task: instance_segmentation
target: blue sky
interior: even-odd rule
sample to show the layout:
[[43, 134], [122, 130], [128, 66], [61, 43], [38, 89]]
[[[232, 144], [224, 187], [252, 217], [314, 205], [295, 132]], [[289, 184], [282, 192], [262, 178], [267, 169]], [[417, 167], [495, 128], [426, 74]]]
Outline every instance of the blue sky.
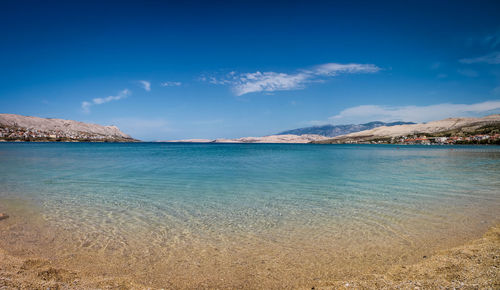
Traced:
[[477, 116], [500, 112], [500, 1], [181, 1], [177, 2], [157, 1], [1, 1], [0, 6], [0, 113], [12, 113], [44, 117], [61, 118], [118, 126], [127, 133], [144, 140], [259, 136], [299, 127], [325, 123], [342, 124], [381, 120], [428, 121], [453, 116]]

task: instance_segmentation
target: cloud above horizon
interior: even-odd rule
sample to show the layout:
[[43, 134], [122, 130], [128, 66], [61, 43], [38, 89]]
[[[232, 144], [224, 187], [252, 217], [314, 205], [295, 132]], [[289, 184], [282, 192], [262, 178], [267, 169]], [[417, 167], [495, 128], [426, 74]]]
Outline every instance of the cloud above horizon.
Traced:
[[500, 45], [500, 30], [495, 31], [497, 32], [491, 33], [483, 37], [481, 43], [483, 44], [481, 45], [487, 46], [492, 48], [496, 47]]
[[457, 72], [462, 75], [464, 76], [471, 77], [478, 77], [479, 75], [479, 73], [478, 72], [474, 70], [464, 69], [459, 69]]
[[180, 86], [183, 84], [181, 82], [169, 81], [165, 81], [167, 82], [162, 82], [160, 85], [160, 86], [165, 87]]
[[120, 91], [118, 95], [114, 96], [110, 96], [103, 98], [95, 98], [91, 100], [93, 101], [83, 101], [81, 105], [82, 111], [85, 113], [90, 113], [90, 107], [94, 105], [98, 105], [106, 103], [113, 101], [116, 101], [125, 98], [130, 95], [131, 95], [131, 91], [127, 89], [123, 89], [125, 90]]
[[231, 72], [222, 78], [210, 77], [202, 77], [202, 81], [207, 81], [213, 84], [224, 85], [230, 85], [235, 95], [239, 96], [250, 93], [263, 92], [304, 89], [307, 84], [315, 82], [322, 82], [327, 78], [336, 76], [342, 74], [350, 74], [373, 73], [380, 71], [380, 68], [373, 64], [360, 64], [352, 63], [348, 64], [330, 63], [320, 65], [307, 69], [301, 69], [294, 73], [267, 72], [241, 73]]
[[142, 86], [142, 87], [144, 90], [148, 92], [151, 91], [151, 82], [149, 81], [143, 80], [141, 80], [137, 82]]
[[496, 113], [500, 113], [500, 100], [489, 101], [472, 104], [456, 104], [446, 103], [423, 106], [395, 106], [365, 105], [357, 106], [345, 109], [338, 114], [328, 118], [329, 123], [343, 124], [352, 123], [364, 123], [372, 121], [382, 121], [386, 122], [397, 121], [417, 122], [420, 123], [443, 119], [451, 117], [471, 117]]
[[491, 64], [500, 64], [500, 51], [496, 51], [485, 55], [473, 58], [468, 58], [460, 59], [460, 62], [466, 64], [476, 64], [480, 63]]

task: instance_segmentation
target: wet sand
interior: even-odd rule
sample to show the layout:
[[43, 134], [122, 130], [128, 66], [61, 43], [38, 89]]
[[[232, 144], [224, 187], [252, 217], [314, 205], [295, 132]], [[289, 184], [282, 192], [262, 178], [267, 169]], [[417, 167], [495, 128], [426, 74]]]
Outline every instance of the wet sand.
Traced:
[[427, 257], [421, 262], [410, 265], [394, 265], [385, 273], [381, 275], [367, 275], [355, 280], [336, 281], [315, 287], [315, 289], [344, 288], [371, 289], [375, 288], [424, 289], [500, 289], [500, 225], [496, 225], [486, 232], [483, 237], [469, 242], [464, 245], [440, 251], [431, 256]]
[[284, 245], [277, 247], [262, 245], [256, 248], [253, 242], [248, 240], [248, 245], [229, 245], [224, 249], [211, 248], [204, 245], [179, 245], [179, 250], [171, 247], [168, 254], [160, 254], [161, 260], [153, 258], [159, 253], [139, 254], [133, 252], [117, 255], [115, 251], [107, 252], [101, 248], [97, 249], [74, 250], [74, 240], [62, 233], [55, 233], [34, 215], [28, 218], [17, 216], [16, 207], [11, 207], [14, 211], [9, 218], [0, 221], [0, 287], [30, 289], [65, 288], [173, 288], [301, 288], [305, 289], [372, 288], [460, 288], [471, 289], [500, 287], [500, 225], [492, 227], [481, 238], [461, 237], [453, 242], [463, 241], [462, 245], [433, 251], [429, 249], [413, 250], [403, 255], [395, 249], [395, 254], [378, 247], [363, 250], [355, 256], [342, 256], [342, 252], [332, 253], [334, 248], [321, 249], [312, 245], [304, 244]]

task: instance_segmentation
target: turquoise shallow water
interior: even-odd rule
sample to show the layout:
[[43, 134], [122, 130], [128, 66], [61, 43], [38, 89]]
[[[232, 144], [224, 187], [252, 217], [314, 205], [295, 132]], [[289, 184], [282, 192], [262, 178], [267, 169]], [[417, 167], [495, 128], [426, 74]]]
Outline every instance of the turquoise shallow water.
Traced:
[[[54, 230], [71, 233], [73, 248], [104, 252], [112, 255], [149, 255], [149, 263], [155, 263], [154, 257], [171, 256], [181, 248], [193, 255], [207, 249], [232, 249], [249, 259], [261, 250], [271, 253], [291, 253], [298, 247], [305, 251], [301, 259], [307, 259], [307, 250], [313, 256], [321, 249], [328, 249], [328, 253], [360, 253], [377, 245], [381, 248], [422, 249], [458, 234], [466, 235], [479, 225], [487, 226], [497, 221], [500, 207], [500, 147], [472, 146], [463, 147], [431, 146], [269, 144], [177, 144], [155, 143], [111, 144], [91, 143], [0, 143], [0, 208], [3, 200], [21, 199], [35, 206], [45, 223]], [[286, 263], [294, 263], [291, 254]], [[142, 249], [139, 254], [132, 249]]]

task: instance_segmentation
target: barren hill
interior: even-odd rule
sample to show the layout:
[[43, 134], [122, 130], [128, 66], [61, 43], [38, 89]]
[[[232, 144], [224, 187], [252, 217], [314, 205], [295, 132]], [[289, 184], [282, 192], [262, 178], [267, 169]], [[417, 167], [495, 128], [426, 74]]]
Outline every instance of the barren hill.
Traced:
[[71, 120], [44, 118], [11, 114], [0, 114], [0, 139], [9, 140], [34, 141], [126, 141], [134, 141], [134, 139], [121, 131], [115, 126], [105, 126], [80, 122]]
[[500, 114], [496, 114], [478, 118], [449, 118], [441, 120], [418, 124], [405, 125], [389, 126], [391, 127], [384, 126], [369, 130], [367, 130], [340, 136], [321, 142], [324, 143], [340, 143], [350, 141], [367, 141], [380, 138], [387, 138], [423, 134], [435, 134], [441, 132], [454, 131], [471, 132], [485, 126], [496, 125], [500, 125]]

